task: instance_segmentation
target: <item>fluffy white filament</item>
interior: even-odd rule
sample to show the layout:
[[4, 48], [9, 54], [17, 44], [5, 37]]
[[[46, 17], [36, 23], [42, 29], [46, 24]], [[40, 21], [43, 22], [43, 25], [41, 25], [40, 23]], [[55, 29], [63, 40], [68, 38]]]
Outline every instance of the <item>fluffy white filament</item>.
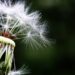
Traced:
[[14, 71], [14, 70], [9, 72], [8, 75], [22, 75], [29, 74], [29, 71], [23, 67], [22, 68], [16, 71]]
[[18, 2], [12, 5], [10, 1], [10, 0], [8, 1], [10, 2], [6, 2], [6, 0], [3, 1], [5, 2], [0, 2], [0, 26], [1, 24], [3, 28], [7, 31], [8, 31], [13, 35], [17, 36], [17, 39], [23, 39], [24, 42], [29, 45], [37, 47], [35, 46], [40, 46], [42, 45], [40, 44], [45, 45], [45, 43], [48, 43], [48, 40], [44, 37], [46, 36], [44, 36], [46, 32], [45, 25], [45, 24], [40, 23], [39, 19], [40, 21], [40, 16], [38, 12], [37, 11], [35, 12], [29, 13], [29, 7], [24, 6], [24, 4], [20, 2]]
[[23, 74], [24, 75], [26, 73], [22, 70], [17, 70], [19, 71], [11, 71], [7, 74], [10, 75], [22, 75]]
[[[27, 7], [23, 4], [25, 3], [18, 2], [14, 4], [12, 4], [10, 0], [4, 0], [4, 2], [0, 1], [0, 26], [1, 26], [0, 28], [0, 32], [7, 31], [5, 32], [9, 32], [9, 35], [16, 36], [16, 39], [22, 39], [23, 41], [24, 42], [29, 45], [33, 48], [35, 47], [36, 48], [43, 46], [47, 46], [45, 45], [49, 43], [47, 39], [45, 37], [46, 29], [45, 24], [40, 22], [40, 14], [36, 11], [37, 12], [33, 12], [29, 13], [29, 7]], [[10, 48], [11, 49], [9, 45], [9, 50], [5, 52], [8, 52], [5, 54], [9, 54], [6, 56], [10, 55], [11, 59], [8, 61], [7, 62], [8, 58], [6, 58], [6, 62], [4, 63], [8, 63], [8, 66], [10, 66], [12, 62], [13, 56], [12, 54], [12, 57], [11, 57], [11, 53], [9, 52], [11, 52]], [[18, 70], [20, 71], [11, 71], [7, 74], [10, 75], [19, 75], [24, 74], [23, 70]], [[1, 50], [2, 55], [0, 57], [2, 57], [3, 53], [4, 55], [5, 50]], [[7, 45], [5, 48], [6, 50]]]

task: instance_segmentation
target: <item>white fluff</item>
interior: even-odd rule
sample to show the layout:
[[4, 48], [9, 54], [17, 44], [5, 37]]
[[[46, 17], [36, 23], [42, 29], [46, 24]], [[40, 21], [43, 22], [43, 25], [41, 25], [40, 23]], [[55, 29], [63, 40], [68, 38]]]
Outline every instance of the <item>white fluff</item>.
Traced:
[[[8, 1], [10, 2], [6, 2], [6, 0], [3, 1], [5, 2], [0, 2], [0, 19], [2, 19], [2, 21], [0, 23], [3, 27], [4, 28], [8, 31], [16, 36], [18, 37], [16, 38], [23, 39], [23, 43], [24, 42], [29, 45], [35, 46], [38, 45], [36, 46], [41, 46], [41, 44], [44, 45], [48, 43], [48, 40], [44, 37], [46, 36], [44, 36], [46, 32], [45, 28], [45, 24], [41, 24], [39, 20], [40, 20], [40, 16], [38, 12], [37, 11], [35, 12], [29, 13], [29, 7], [28, 7], [24, 6], [24, 4], [20, 2], [18, 2], [13, 5], [11, 4], [10, 0]], [[3, 22], [5, 18], [6, 20], [6, 21], [4, 24]], [[6, 16], [1, 15], [3, 14], [6, 14]], [[25, 7], [25, 9], [23, 8]]]
[[23, 67], [22, 68], [16, 71], [13, 70], [8, 73], [8, 75], [22, 75], [29, 74], [29, 71]]
[[[33, 48], [35, 47], [36, 48], [44, 46], [50, 42], [46, 39], [45, 35], [46, 31], [47, 33], [45, 23], [41, 23], [40, 20], [40, 13], [39, 15], [38, 11], [29, 13], [29, 7], [27, 7], [23, 4], [25, 3], [18, 2], [12, 5], [11, 1], [9, 0], [4, 0], [4, 2], [0, 1], [0, 24], [2, 27], [2, 29], [0, 28], [2, 31], [4, 30], [8, 32], [12, 35], [14, 35], [18, 38], [15, 39], [22, 39], [25, 43]], [[11, 71], [7, 74], [10, 75], [18, 75], [25, 74], [23, 70], [19, 70], [17, 71]], [[13, 59], [11, 58], [10, 58], [11, 60]]]
[[24, 70], [20, 70], [16, 71], [11, 71], [7, 74], [10, 75], [22, 75], [26, 74], [22, 71]]

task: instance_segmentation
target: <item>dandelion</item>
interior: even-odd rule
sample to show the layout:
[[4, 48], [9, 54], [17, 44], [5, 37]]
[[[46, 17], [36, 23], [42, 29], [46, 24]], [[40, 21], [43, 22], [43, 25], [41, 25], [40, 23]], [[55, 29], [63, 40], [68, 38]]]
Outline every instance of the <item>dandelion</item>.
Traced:
[[25, 73], [21, 70], [15, 71], [11, 71], [13, 59], [14, 54], [15, 42], [13, 41], [21, 39], [25, 43], [28, 45], [29, 45], [34, 48], [36, 48], [44, 46], [49, 43], [45, 36], [46, 31], [45, 27], [46, 28], [44, 23], [42, 23], [44, 24], [40, 23], [40, 16], [38, 12], [37, 11], [35, 12], [29, 13], [29, 7], [24, 6], [24, 4], [20, 2], [18, 2], [14, 4], [12, 4], [12, 2], [10, 0], [6, 1], [8, 0], [4, 0], [4, 2], [0, 1], [0, 60], [5, 53], [5, 59], [2, 63], [4, 67], [6, 67], [4, 74], [7, 75], [20, 75]]

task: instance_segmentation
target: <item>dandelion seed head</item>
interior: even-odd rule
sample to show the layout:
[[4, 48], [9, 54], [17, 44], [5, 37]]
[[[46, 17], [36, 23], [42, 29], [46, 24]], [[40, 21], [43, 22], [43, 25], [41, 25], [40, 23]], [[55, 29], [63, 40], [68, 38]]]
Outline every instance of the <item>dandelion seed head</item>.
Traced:
[[45, 25], [47, 24], [43, 23], [45, 24], [40, 23], [40, 13], [37, 11], [29, 13], [29, 11], [30, 7], [28, 7], [23, 3], [19, 2], [12, 4], [13, 3], [9, 0], [4, 0], [4, 2], [0, 1], [0, 32], [1, 30], [0, 37], [0, 60], [4, 53], [6, 54], [4, 64], [8, 66], [5, 68], [9, 69], [10, 67], [10, 70], [8, 74], [9, 75], [19, 75], [26, 74], [26, 70], [25, 73], [23, 69], [21, 70], [15, 71], [11, 71], [12, 64], [14, 55], [13, 51], [14, 53], [15, 42], [12, 40], [21, 39], [22, 39], [25, 44], [26, 42], [26, 44], [31, 46], [32, 48], [36, 48], [44, 46], [49, 42], [45, 36], [46, 32], [46, 28]]
[[[45, 37], [45, 35], [44, 35], [46, 31], [45, 28], [45, 23], [44, 25], [40, 23], [40, 13], [37, 11], [29, 13], [29, 9], [31, 9], [24, 4], [25, 3], [18, 2], [14, 4], [13, 4], [9, 1], [10, 2], [6, 2], [6, 0], [3, 1], [5, 2], [0, 2], [0, 14], [5, 14], [5, 16], [1, 15], [0, 18], [1, 20], [2, 18], [1, 23], [2, 25], [5, 30], [9, 32], [13, 35], [16, 35], [17, 38], [23, 39], [24, 42], [27, 43], [28, 39], [31, 43], [34, 38], [35, 40], [39, 45], [41, 40], [43, 44], [44, 39], [43, 39], [44, 37], [46, 41], [47, 40]], [[30, 40], [31, 38], [31, 42]], [[38, 40], [39, 38], [39, 42]], [[46, 43], [48, 42], [44, 42]], [[6, 22], [3, 22], [4, 21]], [[35, 39], [36, 38], [38, 39]]]

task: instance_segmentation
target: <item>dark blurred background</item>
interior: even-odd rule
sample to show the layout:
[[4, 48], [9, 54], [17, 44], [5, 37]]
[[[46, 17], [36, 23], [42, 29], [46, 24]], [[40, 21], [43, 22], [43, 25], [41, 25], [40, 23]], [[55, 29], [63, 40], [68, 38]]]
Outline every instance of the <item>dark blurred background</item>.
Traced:
[[[41, 14], [42, 20], [47, 22], [48, 30], [49, 31], [48, 35], [47, 35], [49, 39], [51, 39], [52, 44], [46, 48], [42, 49], [37, 49], [39, 50], [33, 49], [35, 50], [27, 48], [26, 48], [24, 44], [22, 43], [18, 43], [18, 41], [16, 42], [17, 46], [16, 45], [15, 53], [16, 67], [19, 68], [24, 65], [25, 65], [25, 67], [31, 72], [27, 75], [75, 75], [75, 0], [25, 0], [25, 3], [26, 3], [26, 5], [31, 7], [31, 10], [29, 11], [34, 11], [38, 10]], [[19, 0], [22, 1], [24, 1], [24, 0]], [[18, 0], [16, 0], [16, 1], [20, 1]]]

